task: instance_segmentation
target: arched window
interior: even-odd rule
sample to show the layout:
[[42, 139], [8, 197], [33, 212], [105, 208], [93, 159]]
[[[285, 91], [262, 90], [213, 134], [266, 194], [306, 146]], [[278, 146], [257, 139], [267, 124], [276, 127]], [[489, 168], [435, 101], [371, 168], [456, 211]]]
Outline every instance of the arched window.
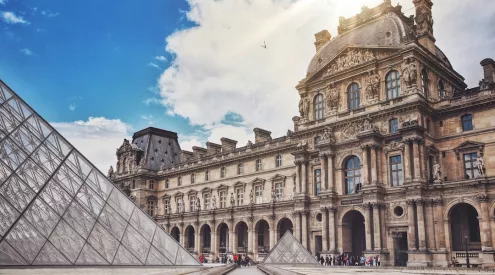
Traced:
[[210, 178], [210, 172], [211, 171], [207, 170], [205, 172], [205, 179], [207, 182]]
[[226, 174], [226, 168], [224, 167], [222, 167], [220, 173], [221, 171], [221, 178], [224, 178]]
[[256, 162], [256, 171], [261, 171], [262, 169], [262, 161], [261, 159], [257, 159]]
[[445, 86], [443, 81], [441, 80], [439, 80], [438, 85], [438, 93], [439, 99], [444, 99], [446, 97]]
[[319, 94], [315, 97], [314, 102], [314, 116], [315, 120], [320, 120], [324, 118], [324, 99], [322, 94]]
[[276, 158], [276, 167], [281, 167], [282, 165], [282, 157], [281, 155], [277, 155]]
[[400, 76], [398, 71], [394, 70], [390, 72], [389, 72], [386, 77], [386, 82], [387, 98], [390, 99], [396, 98], [400, 96], [401, 91], [400, 82]]
[[428, 92], [429, 94], [428, 87], [428, 81], [429, 83], [428, 74], [427, 72], [424, 68], [421, 73], [422, 86], [422, 90], [425, 97], [426, 98], [428, 98]]
[[360, 171], [361, 167], [359, 158], [355, 156], [351, 156], [345, 163], [345, 193], [348, 194], [353, 194], [357, 192], [357, 191], [361, 189], [361, 175]]
[[461, 117], [462, 123], [463, 132], [464, 131], [469, 131], [473, 130], [472, 114], [467, 114]]
[[359, 108], [360, 106], [360, 88], [358, 84], [356, 83], [352, 83], [348, 88], [348, 106], [349, 110], [353, 110]]
[[243, 173], [243, 165], [241, 162], [239, 165], [238, 163], [237, 169], [238, 175], [244, 174]]

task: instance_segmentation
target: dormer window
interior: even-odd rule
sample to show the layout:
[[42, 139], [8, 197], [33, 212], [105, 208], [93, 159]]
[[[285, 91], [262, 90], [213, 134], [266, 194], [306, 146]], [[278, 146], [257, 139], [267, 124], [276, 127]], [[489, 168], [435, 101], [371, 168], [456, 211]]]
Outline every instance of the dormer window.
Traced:
[[324, 118], [324, 99], [322, 94], [320, 93], [315, 97], [314, 102], [314, 119], [316, 120], [320, 120]]

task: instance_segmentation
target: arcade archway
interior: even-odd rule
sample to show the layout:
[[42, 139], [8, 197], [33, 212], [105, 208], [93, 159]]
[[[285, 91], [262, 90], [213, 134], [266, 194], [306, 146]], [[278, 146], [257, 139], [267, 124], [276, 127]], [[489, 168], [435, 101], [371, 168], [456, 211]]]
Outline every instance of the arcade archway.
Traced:
[[278, 222], [277, 229], [278, 232], [277, 237], [277, 241], [288, 231], [290, 231], [292, 235], [293, 233], [293, 225], [292, 221], [288, 218], [283, 218]]
[[237, 239], [237, 243], [233, 245], [237, 245], [237, 252], [243, 254], [247, 253], [248, 243], [248, 227], [246, 223], [244, 222], [239, 222], [236, 226], [236, 231], [235, 229]]
[[452, 208], [449, 215], [451, 235], [452, 245], [452, 251], [465, 251], [467, 245], [467, 250], [472, 251], [481, 251], [481, 243], [480, 228], [477, 210], [472, 205], [465, 203], [459, 203]]
[[207, 254], [209, 254], [211, 250], [211, 229], [209, 225], [208, 224], [204, 224], [201, 228], [200, 232], [201, 240], [201, 249], [202, 253]]
[[257, 252], [260, 253], [267, 253], [270, 249], [270, 241], [269, 226], [268, 222], [264, 220], [259, 220], [261, 221], [258, 221], [255, 227], [255, 236], [256, 240], [255, 240]]
[[178, 227], [174, 226], [171, 231], [170, 234], [176, 241], [180, 243], [180, 231]]
[[355, 210], [351, 210], [345, 214], [342, 220], [343, 248], [344, 253], [354, 256], [362, 256], [363, 251], [365, 251], [366, 247], [365, 222], [365, 218], [360, 212]]

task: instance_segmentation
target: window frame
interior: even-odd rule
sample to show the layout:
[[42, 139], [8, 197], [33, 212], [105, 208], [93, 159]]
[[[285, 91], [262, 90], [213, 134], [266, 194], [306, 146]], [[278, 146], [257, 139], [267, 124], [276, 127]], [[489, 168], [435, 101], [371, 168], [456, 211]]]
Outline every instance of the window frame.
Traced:
[[275, 184], [275, 193], [276, 201], [278, 202], [283, 200], [283, 192], [284, 186], [283, 182], [278, 182], [276, 183]]
[[210, 171], [207, 169], [205, 172], [205, 181], [209, 181], [210, 179]]
[[393, 70], [389, 72], [388, 72], [385, 78], [385, 83], [387, 99], [392, 99], [399, 98], [401, 95], [401, 78], [400, 74], [397, 70]]
[[276, 167], [281, 167], [282, 165], [282, 156], [279, 154], [278, 154], [275, 159], [276, 165]]
[[182, 182], [181, 181], [181, 176], [178, 176], [177, 179], [177, 186], [181, 186]]
[[313, 175], [314, 183], [314, 192], [315, 196], [317, 196], [321, 194], [322, 184], [322, 176], [321, 169], [314, 169]]
[[219, 204], [220, 208], [226, 208], [227, 206], [227, 191], [220, 191], [219, 194], [219, 199], [220, 203]]
[[[398, 154], [400, 155], [395, 155], [389, 156], [389, 160], [390, 178], [391, 187], [402, 186], [404, 185], [404, 168], [402, 159], [402, 155]], [[397, 182], [394, 181], [394, 175], [396, 176]], [[396, 169], [393, 165], [397, 165]]]
[[191, 212], [197, 211], [196, 210], [196, 202], [197, 198], [196, 195], [190, 195], [189, 198], [189, 208]]
[[195, 173], [192, 173], [191, 176], [191, 184], [194, 184], [195, 182]]
[[220, 169], [220, 174], [221, 178], [225, 178], [226, 174], [226, 170], [225, 166], [222, 166]]
[[156, 189], [153, 187], [155, 187], [154, 180], [150, 180], [148, 184], [148, 189], [152, 190]]
[[[463, 164], [464, 178], [466, 179], [475, 179], [479, 177], [479, 172], [477, 162], [478, 164], [478, 152], [467, 152], [463, 154]], [[466, 156], [470, 156], [470, 160], [466, 160]], [[467, 163], [471, 164], [470, 165], [469, 170], [467, 167]], [[473, 154], [475, 157], [475, 159], [472, 158]], [[468, 171], [470, 171], [470, 174], [468, 174]]]
[[243, 164], [241, 163], [240, 162], [237, 166], [237, 173], [238, 175], [242, 175], [243, 173]]
[[[153, 217], [154, 217], [156, 213], [155, 214], [156, 210], [156, 200], [147, 200], [147, 212], [148, 216]], [[152, 206], [152, 208], [149, 207]]]
[[169, 188], [169, 183], [170, 183], [168, 178], [166, 179], [165, 180], [164, 186], [165, 184], [164, 188], [165, 186], [165, 189], [167, 189]]
[[171, 208], [171, 206], [170, 199], [165, 199], [164, 202], [164, 212], [167, 216], [167, 214], [171, 214], [172, 213]]
[[203, 200], [204, 208], [205, 210], [209, 210], [210, 206], [211, 198], [211, 194], [209, 193], [204, 193], [203, 196]]
[[[256, 185], [254, 186], [255, 194], [255, 204], [262, 204], [263, 202], [263, 186], [261, 185]], [[258, 196], [259, 195], [261, 196]]]
[[[359, 109], [361, 107], [360, 94], [361, 87], [360, 86], [357, 82], [353, 82], [348, 86], [347, 91], [347, 93], [348, 109], [352, 111], [353, 110]], [[352, 89], [355, 88], [357, 89]]]
[[[472, 114], [463, 114], [465, 115], [461, 116], [461, 123], [463, 131], [464, 132], [470, 131], [474, 130], [473, 118]], [[470, 126], [470, 129], [466, 129], [465, 124], [465, 120], [466, 117], [468, 117], [470, 118], [469, 121], [466, 121], [467, 122], [469, 122]]]
[[[395, 134], [399, 133], [399, 122], [397, 118], [393, 118], [389, 120], [389, 133], [391, 134]], [[396, 125], [392, 125], [393, 121], [395, 124]], [[395, 129], [395, 131], [393, 131], [391, 130]]]
[[[347, 158], [344, 163], [344, 190], [346, 195], [348, 195], [357, 194], [360, 189], [362, 188], [362, 184], [361, 179], [362, 179], [361, 166], [362, 166], [361, 161], [357, 156], [353, 155]], [[353, 179], [353, 191], [351, 194], [349, 191], [349, 184], [348, 179], [352, 179], [351, 178]], [[348, 164], [351, 160], [353, 163], [353, 168], [352, 169], [348, 169]], [[355, 161], [357, 160], [358, 168], [354, 167], [356, 165]], [[352, 172], [352, 176], [348, 176], [348, 172]], [[359, 179], [359, 184], [358, 182], [357, 184], [355, 179]], [[360, 172], [358, 173], [360, 174], [356, 175], [356, 171]]]
[[244, 189], [243, 187], [239, 187], [235, 189], [235, 192], [236, 206], [241, 206], [243, 205], [244, 193]]
[[261, 171], [264, 169], [262, 169], [263, 167], [262, 163], [262, 159], [257, 159], [255, 162], [256, 171]]
[[318, 93], [315, 97], [313, 101], [314, 117], [315, 120], [320, 120], [324, 119], [324, 113], [325, 109], [324, 102], [324, 97], [322, 93]]

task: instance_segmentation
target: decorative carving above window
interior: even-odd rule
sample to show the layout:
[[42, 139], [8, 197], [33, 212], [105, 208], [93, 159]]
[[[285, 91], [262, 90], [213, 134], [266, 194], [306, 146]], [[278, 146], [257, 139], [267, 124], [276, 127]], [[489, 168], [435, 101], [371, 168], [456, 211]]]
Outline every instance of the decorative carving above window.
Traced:
[[469, 151], [475, 151], [481, 154], [482, 154], [485, 145], [486, 144], [477, 142], [471, 141], [466, 141], [459, 145], [458, 147], [454, 148], [454, 150], [456, 153], [458, 161], [459, 159], [460, 161], [462, 153]]

